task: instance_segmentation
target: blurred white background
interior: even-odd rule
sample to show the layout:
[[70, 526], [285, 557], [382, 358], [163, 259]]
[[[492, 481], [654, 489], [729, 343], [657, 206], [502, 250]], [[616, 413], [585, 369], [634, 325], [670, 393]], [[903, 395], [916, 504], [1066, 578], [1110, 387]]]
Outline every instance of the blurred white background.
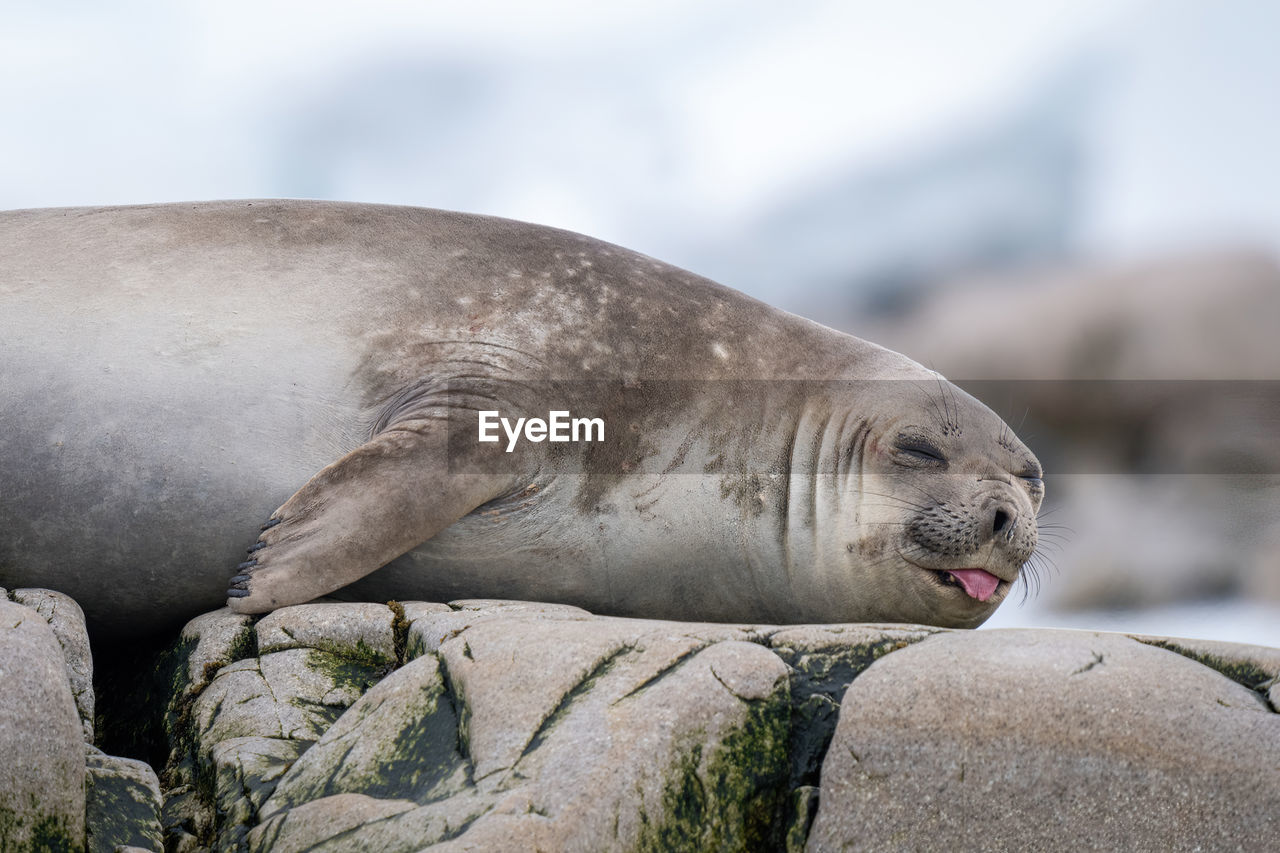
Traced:
[[[977, 0], [899, 4], [842, 0], [799, 2], [469, 2], [85, 2], [14, 0], [0, 29], [0, 208], [281, 196], [401, 203], [509, 216], [589, 233], [682, 265], [775, 304], [886, 343], [954, 376], [1047, 379], [1280, 378], [1280, 283], [1274, 260], [1280, 237], [1280, 5], [1262, 0]], [[1274, 479], [1226, 484], [1194, 508], [1117, 525], [1153, 493], [1068, 487], [1052, 518], [1071, 530], [1044, 592], [1025, 606], [1007, 605], [990, 624], [1053, 624], [1247, 640], [1280, 646], [1280, 515]], [[1022, 331], [1021, 351], [1058, 352], [1038, 337], [1053, 330], [1065, 354], [1009, 373], [985, 344], [1009, 327]], [[1184, 344], [1208, 310], [1218, 310], [1219, 330], [1188, 355]], [[1230, 501], [1249, 505], [1246, 531], [1216, 524]], [[1213, 520], [1196, 548], [1174, 545], [1203, 519]], [[1070, 359], [1078, 339], [1094, 361], [1084, 369]], [[1225, 309], [1213, 295], [1228, 279], [1236, 288]], [[1130, 420], [1102, 417], [1098, 430], [1130, 428]], [[1157, 346], [1118, 355], [1161, 329]], [[973, 327], [955, 322], [963, 305], [975, 306]], [[1190, 368], [1160, 372], [1181, 351]], [[1115, 306], [1120, 287], [1135, 295], [1123, 312]], [[1098, 347], [1094, 332], [1106, 326], [1110, 349]], [[1134, 597], [1133, 586], [1169, 592]]]

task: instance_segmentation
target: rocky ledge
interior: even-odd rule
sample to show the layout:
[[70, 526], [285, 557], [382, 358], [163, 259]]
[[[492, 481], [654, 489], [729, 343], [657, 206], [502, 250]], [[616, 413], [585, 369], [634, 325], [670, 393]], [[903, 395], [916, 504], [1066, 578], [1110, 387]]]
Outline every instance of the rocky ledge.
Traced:
[[645, 850], [1270, 849], [1280, 835], [1280, 650], [1222, 643], [1058, 630], [952, 631], [913, 625], [766, 626], [682, 623], [599, 617], [568, 606], [491, 601], [308, 604], [253, 618], [218, 610], [193, 620], [162, 659], [168, 759], [158, 782], [148, 765], [95, 751], [88, 646], [75, 603], [55, 593], [25, 589], [0, 602], [0, 751], [1, 847], [282, 851]]

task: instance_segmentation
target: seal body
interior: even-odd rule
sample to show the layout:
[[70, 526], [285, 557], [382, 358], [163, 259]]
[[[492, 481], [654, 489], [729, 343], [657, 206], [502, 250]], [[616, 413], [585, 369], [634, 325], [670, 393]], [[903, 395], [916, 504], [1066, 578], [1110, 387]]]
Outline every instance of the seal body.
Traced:
[[[420, 209], [316, 202], [258, 201], [0, 213], [0, 587], [45, 586], [71, 594], [100, 633], [129, 634], [169, 627], [225, 601], [243, 612], [261, 612], [328, 594], [373, 600], [490, 597], [560, 601], [622, 615], [730, 621], [906, 621], [975, 626], [1002, 600], [1035, 546], [1041, 473], [1035, 458], [988, 408], [905, 357], [784, 312], [650, 258], [576, 234], [505, 220]], [[603, 421], [603, 441], [478, 441], [477, 418], [485, 410], [514, 420], [559, 411]]]

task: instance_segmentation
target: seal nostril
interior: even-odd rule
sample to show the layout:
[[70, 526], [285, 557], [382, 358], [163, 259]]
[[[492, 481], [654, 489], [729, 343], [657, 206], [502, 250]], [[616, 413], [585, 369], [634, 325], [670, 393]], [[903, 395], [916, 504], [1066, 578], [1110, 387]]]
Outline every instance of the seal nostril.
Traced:
[[1000, 533], [1007, 527], [1010, 521], [1010, 516], [1004, 509], [997, 509], [994, 515], [992, 533]]

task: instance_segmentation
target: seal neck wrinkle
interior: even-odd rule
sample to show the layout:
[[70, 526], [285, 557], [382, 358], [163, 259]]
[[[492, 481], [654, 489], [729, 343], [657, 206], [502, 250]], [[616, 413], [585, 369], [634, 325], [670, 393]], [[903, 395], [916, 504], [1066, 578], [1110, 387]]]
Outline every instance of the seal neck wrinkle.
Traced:
[[785, 600], [793, 600], [795, 595], [802, 592], [798, 587], [813, 584], [815, 571], [821, 571], [823, 534], [823, 520], [831, 510], [830, 478], [836, 468], [831, 463], [834, 447], [831, 407], [824, 399], [805, 405], [786, 419], [786, 440], [784, 450], [785, 499], [776, 520], [779, 534], [775, 539], [781, 546], [780, 560], [785, 575], [782, 579], [790, 593]]

